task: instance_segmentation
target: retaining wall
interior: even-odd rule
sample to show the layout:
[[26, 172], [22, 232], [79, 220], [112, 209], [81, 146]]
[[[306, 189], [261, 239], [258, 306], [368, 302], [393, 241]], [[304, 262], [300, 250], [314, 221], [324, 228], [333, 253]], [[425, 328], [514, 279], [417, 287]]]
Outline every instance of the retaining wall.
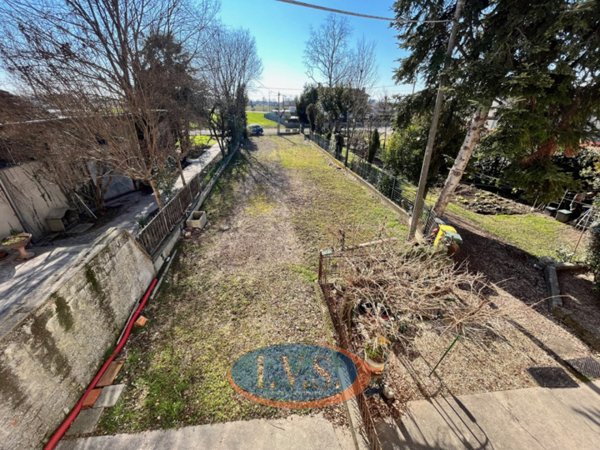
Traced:
[[87, 256], [56, 282], [57, 287], [39, 309], [25, 319], [0, 341], [0, 448], [36, 448], [45, 442], [75, 404], [102, 363], [107, 350], [114, 345], [133, 308], [155, 275], [153, 261], [127, 231], [111, 230], [100, 242], [96, 243]]

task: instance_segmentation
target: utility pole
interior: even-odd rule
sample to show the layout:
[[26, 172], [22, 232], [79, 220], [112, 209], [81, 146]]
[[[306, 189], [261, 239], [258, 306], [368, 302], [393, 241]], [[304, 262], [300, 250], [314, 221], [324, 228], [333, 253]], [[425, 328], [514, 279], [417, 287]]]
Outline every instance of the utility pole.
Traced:
[[[445, 77], [444, 71], [446, 67], [443, 67], [441, 72], [429, 134], [422, 165], [418, 188], [414, 206], [412, 213], [408, 238], [409, 241], [414, 238], [423, 209], [424, 201], [424, 196], [432, 154], [436, 136], [443, 99], [443, 92]], [[450, 35], [445, 56], [444, 66], [445, 66], [451, 57], [455, 44], [460, 19], [465, 0], [458, 0], [456, 6]]]
[[384, 140], [383, 147], [384, 151], [386, 149], [387, 139], [387, 131], [389, 119], [388, 112], [388, 98], [387, 94], [385, 94], [384, 99], [384, 119], [385, 123], [384, 134]]
[[277, 135], [280, 135], [280, 127], [281, 115], [280, 98], [280, 94], [278, 91], [278, 110], [277, 115], [278, 113], [277, 131]]

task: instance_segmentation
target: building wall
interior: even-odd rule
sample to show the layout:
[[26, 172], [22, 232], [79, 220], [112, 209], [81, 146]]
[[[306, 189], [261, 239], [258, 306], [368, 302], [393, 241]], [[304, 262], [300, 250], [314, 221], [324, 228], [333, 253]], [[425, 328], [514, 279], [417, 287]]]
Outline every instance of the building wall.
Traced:
[[[6, 168], [0, 170], [0, 176], [7, 193], [0, 193], [0, 238], [10, 234], [11, 230], [26, 231], [32, 233], [35, 239], [41, 237], [47, 230], [45, 220], [52, 209], [68, 207], [68, 201], [58, 186], [42, 177], [39, 163], [28, 163], [17, 166]], [[22, 225], [7, 200], [6, 195], [10, 196], [24, 221]]]
[[77, 401], [103, 362], [107, 349], [114, 345], [136, 302], [143, 294], [155, 275], [155, 270], [151, 259], [128, 232], [114, 229], [90, 249], [89, 254], [55, 283], [55, 288], [40, 308], [25, 319], [8, 334], [0, 339], [0, 448], [38, 448], [48, 439]]
[[11, 234], [12, 231], [21, 231], [22, 228], [19, 220], [9, 203], [7, 198], [4, 192], [0, 188], [0, 239]]

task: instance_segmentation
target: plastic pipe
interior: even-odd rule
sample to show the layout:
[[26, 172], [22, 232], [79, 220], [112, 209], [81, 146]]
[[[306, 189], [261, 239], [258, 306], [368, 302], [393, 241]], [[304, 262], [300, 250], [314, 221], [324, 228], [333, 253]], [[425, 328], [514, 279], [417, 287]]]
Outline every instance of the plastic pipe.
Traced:
[[98, 382], [109, 366], [115, 358], [121, 351], [126, 343], [130, 335], [135, 322], [141, 313], [158, 282], [157, 278], [154, 278], [150, 284], [143, 297], [134, 313], [130, 318], [124, 330], [123, 337], [118, 343], [114, 351], [106, 361], [88, 386], [86, 390], [77, 403], [51, 437], [44, 447], [44, 450], [53, 450], [81, 411], [84, 400], [95, 387]]

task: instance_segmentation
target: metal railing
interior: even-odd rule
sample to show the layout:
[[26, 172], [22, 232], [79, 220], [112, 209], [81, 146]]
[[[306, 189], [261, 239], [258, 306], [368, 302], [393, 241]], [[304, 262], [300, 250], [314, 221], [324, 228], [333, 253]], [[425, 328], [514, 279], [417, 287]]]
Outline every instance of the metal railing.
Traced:
[[[214, 170], [215, 164], [209, 164], [199, 173], [195, 176], [180, 190], [175, 195], [137, 234], [136, 238], [148, 253], [153, 257], [167, 236], [190, 214], [192, 208], [202, 197], [206, 197], [223, 171], [237, 152], [237, 150], [233, 150], [225, 159], [220, 160], [217, 164], [217, 169]], [[206, 176], [213, 172], [211, 177]]]

